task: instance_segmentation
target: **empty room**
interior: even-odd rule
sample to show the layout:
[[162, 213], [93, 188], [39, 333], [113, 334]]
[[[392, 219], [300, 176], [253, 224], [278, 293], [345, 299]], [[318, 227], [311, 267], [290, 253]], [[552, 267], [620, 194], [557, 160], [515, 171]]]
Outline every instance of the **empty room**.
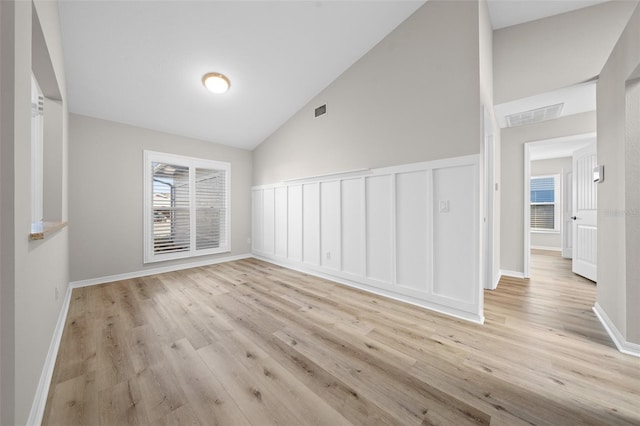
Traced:
[[640, 107], [640, 11], [636, 0], [219, 1], [213, 0], [1, 0], [0, 9], [0, 425], [360, 425], [379, 424], [406, 425], [640, 425]]

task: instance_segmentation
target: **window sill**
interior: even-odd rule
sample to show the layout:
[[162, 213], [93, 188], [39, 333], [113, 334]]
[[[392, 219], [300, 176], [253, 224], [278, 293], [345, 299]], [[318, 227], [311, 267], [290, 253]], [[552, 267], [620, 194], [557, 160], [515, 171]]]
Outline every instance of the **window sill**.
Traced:
[[42, 240], [49, 235], [58, 231], [62, 229], [67, 226], [67, 222], [47, 222], [41, 221], [39, 222], [32, 223], [31, 227], [31, 231], [29, 235], [29, 241]]
[[541, 230], [535, 229], [531, 229], [530, 233], [547, 234], [560, 234], [560, 230], [547, 230], [539, 229]]

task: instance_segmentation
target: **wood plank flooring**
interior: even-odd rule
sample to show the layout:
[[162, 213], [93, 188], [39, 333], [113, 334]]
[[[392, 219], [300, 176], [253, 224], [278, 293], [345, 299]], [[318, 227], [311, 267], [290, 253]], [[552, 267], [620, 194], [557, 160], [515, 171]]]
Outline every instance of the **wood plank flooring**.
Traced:
[[640, 425], [640, 359], [618, 353], [591, 310], [595, 300], [595, 284], [570, 273], [570, 263], [552, 252], [537, 252], [532, 257], [532, 280], [503, 279], [495, 292], [485, 291], [485, 323], [482, 327], [252, 259], [238, 261], [74, 290], [43, 422], [47, 425], [188, 425], [272, 425], [420, 424], [461, 425], [473, 424], [532, 425]]

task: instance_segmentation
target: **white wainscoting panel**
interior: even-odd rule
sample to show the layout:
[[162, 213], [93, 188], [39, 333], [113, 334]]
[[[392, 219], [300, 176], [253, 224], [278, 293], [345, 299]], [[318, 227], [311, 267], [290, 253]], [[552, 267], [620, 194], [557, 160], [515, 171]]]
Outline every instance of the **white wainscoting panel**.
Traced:
[[263, 192], [263, 251], [268, 254], [274, 254], [275, 250], [275, 209], [274, 188], [266, 188]]
[[457, 166], [459, 167], [441, 168], [433, 170], [434, 210], [433, 230], [434, 234], [434, 280], [433, 291], [434, 295], [456, 302], [456, 306], [463, 304], [473, 304], [477, 297], [477, 269], [476, 264], [478, 260], [477, 249], [478, 240], [477, 233], [478, 222], [475, 216], [468, 214], [479, 204], [476, 195], [477, 178], [474, 166]]
[[274, 189], [275, 193], [275, 255], [281, 257], [287, 257], [287, 241], [288, 237], [287, 214], [287, 187], [277, 187]]
[[321, 262], [322, 266], [333, 269], [340, 270], [340, 219], [341, 214], [340, 207], [340, 181], [332, 181], [330, 182], [321, 182], [321, 186]]
[[303, 230], [302, 195], [302, 185], [292, 185], [287, 187], [288, 202], [287, 219], [288, 223], [287, 230], [288, 230], [287, 247], [288, 258], [292, 260], [301, 262], [303, 260], [302, 253]]
[[310, 264], [319, 265], [320, 261], [320, 214], [319, 183], [309, 183], [303, 185], [303, 261]]
[[388, 288], [392, 283], [392, 275], [393, 271], [392, 256], [392, 191], [393, 175], [379, 175], [366, 178], [366, 275], [373, 285], [382, 285]]
[[264, 252], [263, 247], [263, 191], [252, 191], [252, 250], [255, 252]]
[[414, 171], [416, 172], [398, 173], [396, 178], [396, 281], [398, 286], [406, 287], [418, 291], [427, 292], [432, 279], [430, 261], [429, 243], [431, 239], [429, 226], [432, 216], [430, 208], [431, 172], [425, 171]]
[[342, 271], [359, 277], [363, 275], [364, 267], [364, 222], [363, 218], [364, 206], [364, 178], [355, 178], [353, 179], [346, 179], [341, 182], [341, 241]]
[[483, 323], [483, 294], [480, 285], [480, 246], [479, 155], [463, 157], [319, 177], [253, 188], [253, 252], [255, 256], [302, 271], [332, 278], [341, 283], [472, 321]]

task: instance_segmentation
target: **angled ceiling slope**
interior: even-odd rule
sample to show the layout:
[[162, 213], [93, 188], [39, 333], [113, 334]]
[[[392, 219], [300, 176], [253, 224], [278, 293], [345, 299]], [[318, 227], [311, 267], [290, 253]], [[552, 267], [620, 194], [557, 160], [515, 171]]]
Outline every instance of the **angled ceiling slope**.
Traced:
[[[160, 1], [87, 1], [59, 0], [59, 6], [69, 106], [71, 112], [252, 150], [303, 106], [422, 5], [425, 1], [390, 0], [370, 1], [192, 1], [188, 0]], [[501, 28], [596, 4], [604, 0], [488, 0], [493, 28]], [[231, 90], [222, 96], [209, 93], [201, 84], [202, 75], [210, 72], [221, 72], [231, 79]]]
[[[236, 1], [61, 1], [59, 5], [70, 111], [76, 113], [248, 149], [254, 148], [310, 100], [422, 5], [425, 1], [334, 1], [330, 2]], [[231, 80], [231, 88], [225, 95], [215, 95], [204, 89], [201, 79], [207, 72], [221, 72]]]

